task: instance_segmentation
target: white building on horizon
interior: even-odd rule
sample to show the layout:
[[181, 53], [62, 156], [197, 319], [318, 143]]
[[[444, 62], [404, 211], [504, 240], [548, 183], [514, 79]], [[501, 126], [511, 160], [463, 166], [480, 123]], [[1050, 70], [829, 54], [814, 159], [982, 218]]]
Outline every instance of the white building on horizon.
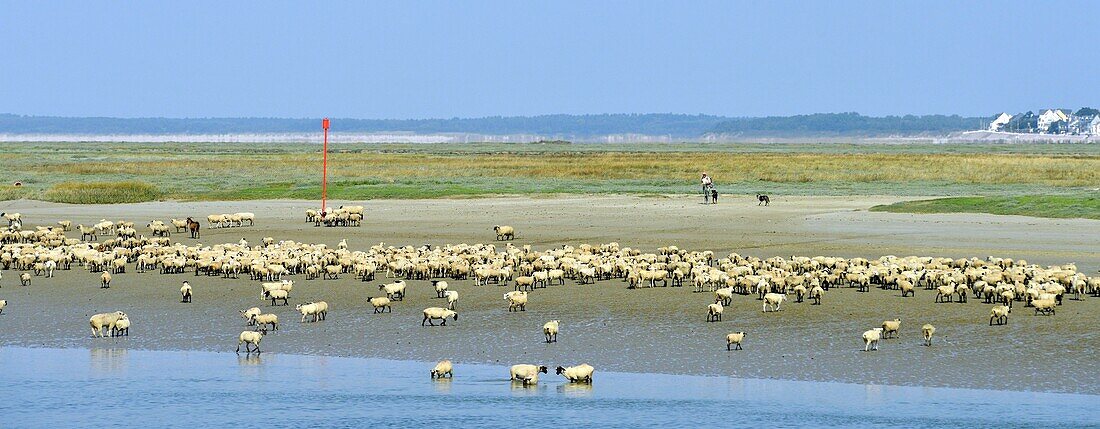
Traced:
[[1005, 112], [1003, 112], [995, 118], [989, 125], [988, 130], [991, 131], [1001, 131], [1005, 125], [1009, 123], [1013, 117], [1013, 116]]
[[1068, 124], [1069, 117], [1066, 113], [1058, 109], [1049, 109], [1045, 111], [1038, 117], [1037, 126], [1039, 132], [1044, 133], [1049, 129], [1051, 125], [1059, 121], [1066, 121]]

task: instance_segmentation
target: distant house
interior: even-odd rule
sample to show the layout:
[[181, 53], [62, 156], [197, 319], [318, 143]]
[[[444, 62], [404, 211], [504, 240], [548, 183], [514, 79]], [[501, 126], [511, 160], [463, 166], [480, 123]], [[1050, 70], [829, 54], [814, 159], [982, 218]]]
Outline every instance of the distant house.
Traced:
[[1098, 115], [1093, 117], [1092, 121], [1089, 124], [1088, 130], [1087, 134], [1094, 135], [1100, 135], [1100, 115]]
[[1048, 132], [1050, 129], [1056, 122], [1063, 121], [1064, 124], [1068, 124], [1069, 120], [1069, 115], [1058, 109], [1048, 109], [1041, 114], [1038, 118], [1037, 127], [1040, 132]]
[[1013, 116], [1007, 113], [1002, 112], [989, 124], [988, 131], [1000, 131], [1012, 120]]

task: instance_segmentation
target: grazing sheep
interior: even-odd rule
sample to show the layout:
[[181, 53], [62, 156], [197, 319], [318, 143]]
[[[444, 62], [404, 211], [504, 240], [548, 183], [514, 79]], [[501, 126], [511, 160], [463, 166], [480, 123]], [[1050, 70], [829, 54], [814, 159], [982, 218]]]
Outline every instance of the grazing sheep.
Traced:
[[295, 309], [302, 314], [300, 323], [304, 323], [307, 316], [312, 316], [311, 322], [315, 322], [325, 319], [327, 315], [328, 305], [326, 301], [320, 301], [318, 302], [314, 302], [296, 305]]
[[449, 286], [448, 282], [440, 280], [433, 280], [432, 283], [434, 287], [437, 294], [437, 298], [443, 298]]
[[456, 305], [458, 301], [459, 295], [457, 291], [449, 290], [445, 292], [445, 297], [447, 298], [448, 308], [452, 310], [455, 310]]
[[716, 303], [708, 305], [707, 316], [707, 322], [712, 322], [721, 321], [724, 308], [721, 303]]
[[901, 292], [901, 297], [911, 296], [915, 296], [915, 292], [913, 284], [907, 280], [897, 280], [898, 287]]
[[727, 344], [727, 350], [729, 351], [734, 349], [738, 350], [742, 350], [742, 342], [745, 336], [745, 332], [735, 332], [729, 334], [726, 336]]
[[437, 319], [442, 320], [441, 326], [446, 326], [446, 319], [451, 318], [457, 322], [458, 315], [455, 311], [438, 307], [430, 307], [423, 310], [424, 317], [422, 321], [422, 327], [426, 324], [432, 326], [436, 326], [432, 321]]
[[285, 306], [290, 305], [288, 304], [289, 292], [285, 290], [273, 290], [268, 293], [268, 297], [271, 302], [271, 306], [277, 306], [276, 302], [279, 300], [282, 300], [282, 305]]
[[256, 324], [253, 320], [253, 316], [261, 314], [261, 310], [257, 307], [253, 307], [246, 310], [240, 310], [241, 317], [247, 321], [247, 326], [252, 326]]
[[182, 296], [181, 303], [191, 303], [192, 301], [193, 287], [186, 281], [184, 281], [182, 287], [180, 288], [180, 292]]
[[270, 292], [277, 290], [281, 290], [285, 291], [289, 294], [293, 289], [293, 280], [282, 280], [278, 282], [262, 283], [261, 286], [261, 299], [269, 299]]
[[949, 285], [945, 285], [937, 287], [937, 295], [935, 298], [935, 302], [953, 302], [953, 296], [955, 293], [955, 284], [953, 283]]
[[729, 306], [732, 302], [733, 288], [731, 287], [725, 287], [717, 289], [714, 293], [715, 299], [715, 303], [721, 304], [725, 306]]
[[993, 326], [996, 322], [997, 325], [1003, 325], [1007, 324], [1008, 318], [1011, 308], [1007, 306], [1003, 305], [991, 307], [989, 326]]
[[934, 326], [930, 324], [926, 324], [922, 326], [922, 335], [924, 339], [924, 346], [931, 346], [932, 342], [932, 338], [936, 330]]
[[764, 295], [763, 310], [765, 313], [769, 311], [768, 309], [771, 305], [773, 311], [780, 311], [780, 307], [782, 302], [786, 301], [786, 295], [778, 293], [768, 293]]
[[810, 299], [814, 300], [813, 305], [821, 305], [821, 300], [824, 294], [824, 289], [818, 285], [810, 289], [809, 294]]
[[368, 299], [368, 301], [374, 308], [374, 314], [383, 313], [387, 310], [392, 313], [391, 300], [386, 297], [373, 297]]
[[269, 327], [273, 330], [278, 330], [279, 328], [278, 316], [275, 314], [257, 314], [252, 316], [250, 320], [250, 324], [257, 327], [256, 329], [266, 331]]
[[398, 282], [383, 285], [379, 285], [379, 289], [385, 292], [389, 299], [399, 301], [403, 301], [404, 295], [405, 295], [406, 283], [403, 281], [396, 281]]
[[523, 385], [536, 384], [538, 383], [538, 373], [548, 373], [548, 368], [545, 366], [539, 366], [528, 364], [518, 364], [512, 366], [510, 369], [510, 380], [523, 382]]
[[442, 360], [430, 371], [430, 375], [432, 379], [453, 378], [453, 363], [449, 360]]
[[552, 320], [544, 324], [543, 329], [544, 334], [546, 343], [552, 343], [557, 342], [557, 337], [559, 330], [560, 324], [559, 320]]
[[109, 333], [113, 329], [118, 320], [127, 316], [123, 311], [116, 311], [111, 313], [102, 313], [93, 315], [89, 320], [93, 335], [93, 337], [104, 337], [103, 329], [107, 328]]
[[123, 316], [116, 321], [113, 327], [111, 327], [111, 337], [124, 336], [128, 336], [131, 323], [127, 316]]
[[1035, 309], [1035, 314], [1054, 315], [1057, 302], [1055, 299], [1038, 299], [1032, 301], [1032, 305]]
[[263, 337], [266, 333], [266, 331], [242, 331], [239, 336], [238, 346], [235, 353], [239, 353], [240, 345], [245, 343], [246, 354], [254, 352], [258, 354], [260, 351], [259, 345]]
[[512, 291], [504, 294], [503, 298], [508, 304], [508, 311], [511, 312], [526, 311], [525, 307], [528, 301], [528, 293], [521, 291]]
[[496, 233], [496, 240], [501, 241], [510, 240], [514, 240], [514, 227], [509, 226], [494, 225], [493, 229]]
[[570, 383], [591, 383], [592, 381], [594, 371], [594, 367], [587, 364], [576, 365], [578, 366], [566, 367], [558, 366], [556, 369], [556, 374], [564, 376]]
[[865, 343], [865, 352], [872, 350], [878, 350], [878, 346], [883, 330], [882, 328], [874, 328], [874, 329], [866, 331], [862, 334], [862, 338]]
[[0, 300], [0, 314], [2, 314], [5, 307], [6, 307], [7, 303], [7, 301], [5, 300]]
[[898, 338], [901, 323], [900, 319], [895, 318], [897, 319], [884, 321], [882, 324], [883, 333], [882, 338], [885, 339], [894, 338]]
[[[31, 275], [25, 272], [20, 274], [20, 278], [21, 286], [29, 286], [31, 283]], [[109, 276], [108, 279], [108, 286], [106, 287], [109, 287]], [[110, 274], [108, 273], [104, 273], [108, 275]]]
[[533, 276], [521, 276], [516, 278], [515, 279], [515, 285], [514, 290], [518, 291], [525, 290], [535, 290], [535, 280]]

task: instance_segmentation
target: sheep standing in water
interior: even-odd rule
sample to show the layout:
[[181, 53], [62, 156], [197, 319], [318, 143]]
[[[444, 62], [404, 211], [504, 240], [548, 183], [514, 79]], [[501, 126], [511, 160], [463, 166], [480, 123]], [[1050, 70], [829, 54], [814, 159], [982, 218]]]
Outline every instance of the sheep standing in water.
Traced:
[[545, 338], [545, 343], [552, 343], [557, 342], [557, 335], [559, 331], [559, 326], [560, 324], [558, 320], [552, 320], [544, 324], [543, 330]]
[[430, 372], [431, 378], [434, 379], [449, 378], [453, 378], [453, 363], [449, 360], [441, 360]]
[[925, 324], [922, 328], [922, 335], [924, 339], [924, 346], [931, 346], [932, 342], [932, 338], [937, 329], [931, 324]]
[[245, 345], [246, 354], [254, 352], [258, 354], [260, 353], [259, 345], [266, 331], [242, 331], [239, 336], [238, 346], [235, 352], [239, 353], [241, 343]]

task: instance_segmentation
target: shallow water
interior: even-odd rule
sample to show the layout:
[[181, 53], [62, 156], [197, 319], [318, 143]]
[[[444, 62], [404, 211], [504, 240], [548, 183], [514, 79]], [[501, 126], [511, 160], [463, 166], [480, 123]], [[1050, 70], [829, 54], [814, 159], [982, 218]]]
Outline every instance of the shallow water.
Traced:
[[228, 353], [151, 351], [116, 349], [50, 349], [7, 347], [0, 349], [0, 411], [5, 427], [227, 427], [234, 424], [262, 427], [424, 427], [437, 424], [449, 427], [515, 427], [518, 421], [529, 427], [595, 426], [604, 427], [690, 427], [739, 425], [777, 427], [816, 426], [857, 427], [1030, 427], [1100, 427], [1100, 396], [1069, 394], [891, 386], [714, 377], [597, 372], [593, 386], [568, 385], [551, 372], [535, 387], [516, 386], [507, 380], [508, 372], [504, 366], [456, 364], [454, 380], [432, 382], [427, 374], [432, 364], [412, 361], [271, 354], [255, 357]]

